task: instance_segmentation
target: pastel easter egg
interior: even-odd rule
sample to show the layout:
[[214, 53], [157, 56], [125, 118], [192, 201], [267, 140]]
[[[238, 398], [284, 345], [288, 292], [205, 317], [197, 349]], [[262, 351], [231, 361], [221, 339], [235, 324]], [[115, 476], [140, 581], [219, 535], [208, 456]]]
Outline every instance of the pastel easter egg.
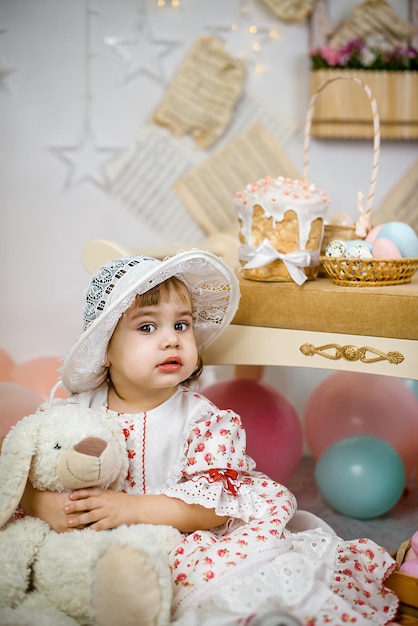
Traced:
[[410, 560], [405, 562], [401, 564], [399, 571], [410, 576], [417, 577], [418, 577], [418, 559], [412, 559]]
[[375, 240], [383, 225], [384, 224], [380, 224], [371, 229], [367, 235], [365, 239], [365, 241], [370, 243], [373, 244]]
[[389, 222], [383, 225], [376, 236], [376, 240], [382, 238], [388, 239], [395, 243], [399, 250], [402, 257], [409, 258], [418, 257], [418, 237], [413, 228], [406, 223], [393, 221], [394, 222]]
[[374, 258], [398, 259], [402, 257], [401, 253], [399, 249], [395, 243], [390, 239], [378, 237], [375, 241], [372, 248], [372, 254]]
[[347, 247], [344, 241], [338, 240], [332, 240], [326, 247], [325, 252], [325, 256], [330, 257], [344, 257], [347, 251]]
[[347, 247], [347, 258], [353, 258], [368, 259], [373, 258], [372, 252], [366, 244], [362, 242], [358, 243]]
[[347, 248], [349, 248], [353, 246], [361, 245], [362, 246], [366, 246], [371, 252], [372, 248], [372, 244], [366, 240], [359, 239], [355, 239], [355, 240], [346, 241]]

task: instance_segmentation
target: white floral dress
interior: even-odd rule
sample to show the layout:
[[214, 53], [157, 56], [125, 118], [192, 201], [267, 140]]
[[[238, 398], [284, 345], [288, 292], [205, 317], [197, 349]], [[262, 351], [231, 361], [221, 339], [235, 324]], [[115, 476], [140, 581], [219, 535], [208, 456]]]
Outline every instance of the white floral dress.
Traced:
[[[208, 531], [197, 531], [186, 535], [174, 551], [168, 555], [173, 584], [172, 621], [178, 626], [201, 625], [225, 626], [252, 624], [252, 616], [275, 611], [288, 612], [306, 626], [354, 624], [358, 625], [385, 624], [394, 619], [398, 604], [398, 598], [384, 586], [384, 580], [395, 567], [394, 561], [386, 551], [368, 539], [343, 541], [322, 521], [306, 512], [296, 512], [296, 498], [287, 488], [255, 470], [255, 462], [245, 454], [246, 437], [239, 416], [231, 410], [221, 410], [203, 396], [185, 387], [181, 387], [167, 402], [148, 412], [132, 415], [114, 413], [125, 435], [129, 467], [124, 489], [131, 494], [163, 494], [215, 509], [218, 514], [229, 518], [227, 524]], [[107, 410], [107, 389], [105, 385], [95, 391], [74, 396], [70, 401]]]

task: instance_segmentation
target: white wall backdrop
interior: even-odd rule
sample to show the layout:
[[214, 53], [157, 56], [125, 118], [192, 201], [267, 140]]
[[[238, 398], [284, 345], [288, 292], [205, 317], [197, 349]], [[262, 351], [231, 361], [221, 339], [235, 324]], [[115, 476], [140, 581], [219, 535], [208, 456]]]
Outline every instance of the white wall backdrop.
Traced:
[[[103, 166], [133, 142], [141, 127], [149, 122], [178, 66], [199, 37], [211, 34], [221, 37], [232, 54], [248, 55], [245, 91], [268, 105], [293, 131], [284, 148], [296, 167], [302, 169], [303, 122], [309, 97], [309, 23], [284, 23], [258, 0], [247, 0], [251, 18], [264, 35], [260, 37], [261, 49], [256, 60], [265, 71], [256, 73], [246, 38], [234, 36], [230, 26], [240, 17], [241, 0], [182, 0], [177, 8], [168, 1], [163, 7], [155, 0], [0, 0], [0, 249], [1, 273], [0, 345], [18, 363], [41, 356], [62, 356], [81, 330], [82, 293], [89, 280], [80, 260], [81, 250], [90, 239], [111, 239], [130, 247], [183, 243], [161, 235], [161, 229], [129, 211], [107, 190]], [[367, 189], [372, 156], [371, 144], [366, 141], [312, 141], [310, 179], [324, 187], [333, 202], [334, 210], [356, 214], [356, 192]], [[383, 142], [375, 203], [376, 207], [417, 157], [417, 142]], [[279, 370], [268, 373], [268, 380], [293, 395], [301, 407], [308, 388], [314, 385], [320, 374]], [[357, 1], [330, 2], [332, 19], [338, 20], [346, 17]], [[179, 140], [201, 161], [218, 147], [199, 151], [189, 139]], [[400, 18], [407, 18], [407, 0], [392, 0]], [[83, 150], [89, 126], [95, 131], [90, 145]], [[266, 36], [270, 28], [277, 30], [277, 39]]]

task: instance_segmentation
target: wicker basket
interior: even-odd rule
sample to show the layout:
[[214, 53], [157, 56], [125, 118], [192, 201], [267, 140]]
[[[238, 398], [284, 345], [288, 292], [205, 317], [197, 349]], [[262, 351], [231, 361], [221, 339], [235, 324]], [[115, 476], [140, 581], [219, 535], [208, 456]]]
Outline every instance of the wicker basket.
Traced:
[[321, 261], [324, 268], [335, 284], [339, 285], [357, 287], [384, 286], [401, 284], [410, 282], [418, 267], [418, 258], [388, 259], [375, 259], [339, 258], [321, 256]]
[[[418, 626], [418, 578], [406, 574], [397, 570], [385, 581], [385, 586], [391, 589], [398, 597], [400, 602], [396, 622], [402, 626]], [[409, 539], [402, 543], [397, 552], [392, 555], [399, 567], [403, 561], [406, 553], [411, 545], [411, 540]]]
[[[363, 194], [359, 191], [357, 201], [359, 213], [359, 218], [356, 224], [351, 226], [329, 224], [325, 225], [321, 248], [321, 255], [324, 255], [326, 247], [330, 241], [338, 239], [345, 241], [356, 239], [364, 239], [372, 227], [370, 222], [378, 170], [380, 149], [380, 123], [376, 101], [368, 85], [358, 78], [352, 75], [342, 74], [332, 74], [330, 78], [319, 85], [315, 93], [311, 96], [305, 121], [304, 142], [304, 180], [308, 180], [310, 141], [313, 120], [318, 98], [322, 91], [332, 83], [336, 81], [350, 81], [358, 84], [365, 92], [369, 101], [373, 123], [373, 134], [374, 138], [373, 149], [373, 160], [368, 194], [364, 208], [363, 205]], [[328, 275], [325, 269], [320, 263], [318, 274], [322, 276]]]

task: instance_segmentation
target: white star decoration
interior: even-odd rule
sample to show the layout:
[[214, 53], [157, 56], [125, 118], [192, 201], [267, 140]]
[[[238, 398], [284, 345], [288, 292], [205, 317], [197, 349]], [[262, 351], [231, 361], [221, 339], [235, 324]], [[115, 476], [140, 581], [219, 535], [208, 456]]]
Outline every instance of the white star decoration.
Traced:
[[76, 186], [84, 182], [90, 182], [102, 189], [107, 189], [109, 186], [109, 181], [105, 171], [105, 166], [111, 159], [119, 149], [106, 147], [100, 147], [96, 144], [94, 132], [90, 125], [87, 122], [81, 140], [77, 145], [70, 147], [59, 147], [51, 149], [69, 166], [69, 169], [65, 185], [67, 188]]
[[219, 26], [213, 26], [211, 29], [214, 34], [219, 36], [222, 40], [230, 53], [235, 55], [240, 58], [249, 62], [257, 72], [262, 72], [264, 68], [260, 60], [260, 53], [263, 45], [279, 36], [278, 30], [256, 26], [249, 7], [245, 1], [240, 2], [240, 18], [229, 27]]
[[165, 80], [161, 57], [171, 51], [175, 46], [180, 45], [178, 41], [159, 40], [154, 38], [148, 20], [143, 19], [142, 23], [138, 26], [136, 31], [133, 35], [120, 38], [114, 37], [106, 37], [103, 42], [116, 52], [122, 59], [125, 65], [125, 81], [130, 81], [138, 77], [139, 74], [145, 73], [160, 82], [165, 84]]

